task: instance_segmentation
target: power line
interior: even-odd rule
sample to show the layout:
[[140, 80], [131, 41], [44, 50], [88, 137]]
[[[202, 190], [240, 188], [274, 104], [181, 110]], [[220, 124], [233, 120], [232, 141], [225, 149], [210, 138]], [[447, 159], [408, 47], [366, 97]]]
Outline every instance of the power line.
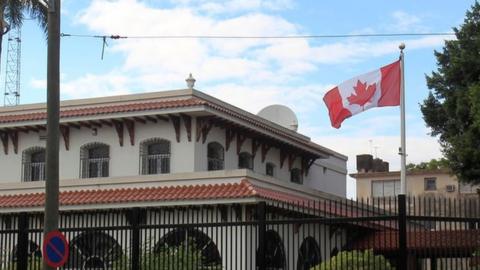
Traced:
[[245, 36], [211, 35], [134, 35], [130, 36], [116, 35], [102, 35], [80, 34], [61, 33], [60, 36], [63, 37], [89, 38], [102, 39], [102, 44], [101, 59], [103, 60], [104, 57], [105, 47], [108, 46], [107, 39], [115, 40], [124, 39], [315, 39], [344, 38], [367, 37], [398, 37], [431, 36], [448, 36], [455, 35], [455, 33], [447, 32], [444, 33], [440, 32], [431, 32], [429, 33], [390, 33], [368, 34], [348, 34], [326, 35], [301, 35], [269, 36]]
[[427, 36], [451, 36], [456, 34], [452, 32], [431, 32], [429, 33], [389, 33], [367, 34], [346, 34], [324, 35], [295, 35], [261, 36], [248, 36], [220, 35], [134, 35], [130, 36], [114, 35], [101, 35], [79, 34], [61, 33], [61, 37], [95, 38], [106, 39], [156, 39], [301, 39], [344, 38], [367, 37], [404, 37]]

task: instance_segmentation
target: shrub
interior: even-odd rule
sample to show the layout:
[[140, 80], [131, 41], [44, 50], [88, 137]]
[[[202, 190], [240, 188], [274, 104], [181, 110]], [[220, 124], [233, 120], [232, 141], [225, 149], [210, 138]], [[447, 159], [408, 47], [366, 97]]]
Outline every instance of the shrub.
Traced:
[[335, 256], [324, 262], [319, 265], [315, 266], [312, 270], [394, 270], [395, 268], [391, 266], [387, 259], [381, 255], [374, 255], [373, 250], [359, 251], [356, 250], [352, 251], [344, 251], [339, 253]]
[[[222, 269], [220, 265], [216, 265], [204, 266], [202, 263], [202, 254], [201, 250], [197, 249], [193, 241], [189, 239], [186, 244], [182, 243], [181, 245], [161, 248], [158, 252], [154, 252], [142, 250], [140, 254], [140, 269], [145, 270], [151, 269], [162, 270], [173, 270], [177, 269], [188, 270], [213, 270]], [[125, 255], [113, 263], [112, 269], [121, 270], [125, 270], [130, 269], [130, 258]]]

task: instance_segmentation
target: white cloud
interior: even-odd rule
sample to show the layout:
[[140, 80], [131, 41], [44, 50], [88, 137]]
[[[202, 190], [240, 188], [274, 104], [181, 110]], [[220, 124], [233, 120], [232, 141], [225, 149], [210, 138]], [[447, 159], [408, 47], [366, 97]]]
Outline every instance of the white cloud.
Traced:
[[394, 18], [394, 23], [392, 23], [388, 28], [393, 29], [400, 32], [415, 32], [424, 31], [427, 29], [420, 23], [422, 23], [422, 19], [418, 16], [402, 11], [395, 11], [392, 15], [393, 20]]
[[287, 9], [291, 8], [294, 5], [292, 0], [224, 0], [172, 0], [170, 2], [186, 7], [186, 6], [193, 7], [200, 12], [206, 12], [210, 14], [222, 14], [226, 13], [229, 14], [233, 13], [253, 11], [264, 10], [270, 10], [275, 11]]
[[231, 83], [232, 84], [223, 84], [213, 85], [205, 89], [207, 93], [243, 109], [255, 114], [268, 105], [276, 104], [280, 104], [288, 106], [294, 110], [299, 116], [307, 112], [311, 112], [318, 109], [319, 104], [323, 104], [322, 98], [325, 92], [333, 87], [330, 85], [321, 85], [317, 84], [298, 86], [293, 87], [278, 85], [243, 85]]
[[[72, 80], [66, 81], [62, 78], [60, 87], [61, 91], [61, 99], [72, 99], [118, 95], [132, 93], [133, 82], [125, 76], [111, 72], [111, 73], [102, 75], [86, 74], [81, 77]], [[30, 84], [33, 88], [44, 90], [46, 88], [46, 80], [31, 79]]]
[[[373, 41], [365, 39], [350, 39], [338, 42], [313, 45], [306, 39], [172, 39], [124, 39], [113, 43], [106, 49], [124, 56], [125, 60], [120, 70], [126, 73], [134, 73], [137, 80], [144, 80], [140, 84], [148, 88], [167, 87], [178, 85], [179, 79], [191, 72], [205, 84], [222, 83], [226, 80], [233, 81], [241, 81], [243, 85], [269, 83], [274, 85], [285, 84], [316, 70], [318, 65], [327, 64], [351, 63], [375, 57], [398, 53], [399, 40], [389, 41]], [[97, 0], [77, 15], [78, 23], [85, 25], [91, 30], [98, 33], [129, 35], [210, 35], [245, 36], [297, 35], [301, 33], [299, 27], [283, 18], [258, 12], [263, 6], [286, 8], [290, 5], [290, 1], [266, 1], [260, 0], [238, 1], [219, 1], [209, 2], [201, 0], [182, 0], [179, 6], [170, 9], [148, 6], [148, 2], [143, 2], [136, 0], [121, 0], [117, 1]], [[215, 18], [189, 7], [206, 3], [211, 3], [224, 6], [228, 5], [255, 11], [226, 18]], [[409, 50], [431, 47], [442, 44], [444, 37], [425, 37], [405, 41]]]
[[42, 90], [46, 89], [47, 82], [45, 81], [47, 80], [39, 79], [35, 79], [35, 78], [31, 80], [30, 83], [31, 86], [36, 89], [42, 89]]

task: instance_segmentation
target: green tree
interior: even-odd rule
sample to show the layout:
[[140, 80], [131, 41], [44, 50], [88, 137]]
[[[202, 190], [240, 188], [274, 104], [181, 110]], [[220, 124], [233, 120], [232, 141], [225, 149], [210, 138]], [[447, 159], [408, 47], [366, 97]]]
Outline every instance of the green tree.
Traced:
[[431, 159], [431, 160], [427, 162], [423, 162], [416, 164], [411, 163], [407, 164], [407, 170], [411, 171], [426, 170], [432, 170], [449, 169], [448, 161], [444, 158], [439, 158], [441, 159]]
[[42, 29], [46, 32], [47, 26], [47, 9], [43, 6], [42, 1], [38, 0], [0, 0], [0, 56], [1, 58], [3, 36], [12, 28], [21, 27], [25, 18], [24, 12], [28, 13], [31, 17], [37, 20]]
[[352, 250], [354, 251], [344, 251], [339, 253], [335, 256], [315, 267], [311, 270], [395, 270], [384, 256], [380, 255], [375, 255], [372, 250], [368, 250], [362, 251]]
[[426, 78], [428, 87], [432, 90], [421, 106], [421, 110], [427, 126], [431, 128], [431, 136], [438, 136], [444, 154], [452, 171], [462, 181], [473, 183], [480, 183], [480, 4], [476, 2], [466, 14], [466, 18], [460, 28], [453, 28], [457, 39], [446, 41], [442, 52], [435, 51], [438, 69]]

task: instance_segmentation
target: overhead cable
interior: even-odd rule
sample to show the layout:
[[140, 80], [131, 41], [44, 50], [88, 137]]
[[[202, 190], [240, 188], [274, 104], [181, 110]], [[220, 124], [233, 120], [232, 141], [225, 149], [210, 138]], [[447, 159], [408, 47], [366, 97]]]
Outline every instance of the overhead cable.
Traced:
[[117, 35], [99, 35], [79, 34], [61, 33], [61, 37], [95, 38], [108, 39], [180, 39], [311, 39], [334, 38], [344, 38], [367, 37], [398, 37], [431, 36], [451, 36], [456, 34], [452, 32], [431, 32], [429, 33], [389, 33], [367, 34], [348, 34], [314, 35], [286, 35], [264, 36], [244, 35], [246, 36], [236, 35], [133, 35], [129, 36]]

